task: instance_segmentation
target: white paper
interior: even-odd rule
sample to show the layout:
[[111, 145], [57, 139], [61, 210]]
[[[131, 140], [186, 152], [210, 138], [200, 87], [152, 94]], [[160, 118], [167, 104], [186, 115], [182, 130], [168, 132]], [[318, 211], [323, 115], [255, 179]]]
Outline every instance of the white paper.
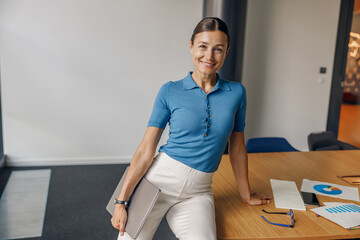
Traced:
[[276, 208], [283, 208], [288, 209], [301, 210], [306, 211], [306, 207], [305, 206], [302, 198], [298, 190], [295, 182], [293, 181], [286, 181], [280, 180], [270, 179], [272, 189], [275, 202]]
[[338, 206], [343, 204], [345, 203], [337, 202], [323, 202], [323, 205], [329, 207], [333, 207]]
[[360, 201], [359, 198], [359, 193], [358, 188], [354, 187], [348, 187], [340, 185], [324, 182], [315, 181], [311, 181], [307, 179], [303, 179], [303, 182], [301, 187], [301, 191], [305, 192], [309, 192], [321, 195], [327, 196], [344, 199], [356, 201]]
[[345, 228], [349, 228], [354, 227], [360, 225], [360, 206], [357, 205], [352, 203], [331, 203], [326, 206], [312, 209], [310, 210], [312, 211], [323, 217], [327, 218], [327, 219], [336, 223]]

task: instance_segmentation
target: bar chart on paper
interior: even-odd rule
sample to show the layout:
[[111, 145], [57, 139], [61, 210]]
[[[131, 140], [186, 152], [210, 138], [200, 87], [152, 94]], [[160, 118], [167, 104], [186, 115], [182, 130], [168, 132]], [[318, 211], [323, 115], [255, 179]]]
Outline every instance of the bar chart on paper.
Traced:
[[343, 213], [350, 212], [348, 213], [355, 212], [360, 213], [360, 207], [356, 205], [352, 205], [348, 204], [350, 205], [343, 205], [336, 207], [332, 207], [326, 208], [324, 209], [330, 213]]
[[329, 220], [334, 222], [345, 228], [350, 229], [356, 227], [360, 225], [360, 206], [357, 205], [352, 203], [331, 203], [326, 206], [312, 209], [310, 210], [325, 218], [329, 219]]

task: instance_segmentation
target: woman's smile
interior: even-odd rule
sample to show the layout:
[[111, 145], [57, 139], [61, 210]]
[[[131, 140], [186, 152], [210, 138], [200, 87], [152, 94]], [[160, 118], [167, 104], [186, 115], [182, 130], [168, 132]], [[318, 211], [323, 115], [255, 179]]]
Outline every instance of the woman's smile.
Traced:
[[215, 68], [213, 67], [217, 64], [214, 63], [211, 63], [200, 61], [200, 63], [202, 63], [205, 67], [210, 68]]

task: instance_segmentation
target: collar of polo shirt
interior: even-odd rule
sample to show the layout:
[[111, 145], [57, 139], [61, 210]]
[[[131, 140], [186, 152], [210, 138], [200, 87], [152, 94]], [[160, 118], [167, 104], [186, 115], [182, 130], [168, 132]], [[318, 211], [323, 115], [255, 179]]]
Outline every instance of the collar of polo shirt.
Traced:
[[[190, 90], [195, 88], [199, 88], [199, 87], [193, 79], [191, 75], [192, 73], [193, 72], [189, 72], [189, 73], [186, 77], [183, 82], [183, 86], [185, 90]], [[229, 91], [231, 90], [227, 82], [220, 78], [218, 74], [217, 75], [217, 82], [212, 91], [212, 92], [218, 90], [218, 89], [223, 90]]]

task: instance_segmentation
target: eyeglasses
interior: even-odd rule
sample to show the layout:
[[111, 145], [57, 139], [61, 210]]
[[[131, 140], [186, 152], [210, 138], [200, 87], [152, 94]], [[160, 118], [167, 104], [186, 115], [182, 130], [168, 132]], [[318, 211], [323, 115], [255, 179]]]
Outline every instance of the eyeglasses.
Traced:
[[290, 215], [291, 219], [291, 223], [290, 225], [275, 223], [269, 221], [263, 216], [261, 216], [265, 221], [271, 224], [279, 226], [288, 227], [292, 227], [290, 228], [294, 227], [295, 224], [294, 215], [293, 211], [290, 208], [289, 212], [268, 212], [263, 209], [262, 210], [262, 211], [268, 214], [279, 214]]

